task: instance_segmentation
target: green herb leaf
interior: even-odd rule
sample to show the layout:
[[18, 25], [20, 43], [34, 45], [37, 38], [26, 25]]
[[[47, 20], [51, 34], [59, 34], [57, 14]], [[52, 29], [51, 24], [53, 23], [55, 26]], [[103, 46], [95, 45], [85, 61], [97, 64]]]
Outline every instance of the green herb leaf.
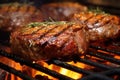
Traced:
[[55, 25], [59, 25], [70, 24], [68, 25], [73, 24], [75, 23], [73, 22], [60, 21], [55, 22], [51, 21], [53, 22], [36, 22], [28, 24], [28, 27], [32, 27], [45, 26]]

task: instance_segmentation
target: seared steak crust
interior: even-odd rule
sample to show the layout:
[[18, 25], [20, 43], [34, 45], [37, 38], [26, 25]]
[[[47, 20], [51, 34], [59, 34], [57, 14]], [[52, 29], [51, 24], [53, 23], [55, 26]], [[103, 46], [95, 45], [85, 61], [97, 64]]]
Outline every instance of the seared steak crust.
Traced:
[[66, 22], [62, 21], [60, 22], [47, 22], [35, 23], [31, 23], [30, 25], [23, 28], [19, 29], [15, 31], [11, 34], [11, 44], [12, 52], [17, 55], [21, 56], [28, 59], [29, 60], [48, 60], [52, 58], [62, 59], [62, 57], [76, 55], [80, 55], [84, 54], [87, 49], [88, 43], [88, 41], [85, 33], [84, 32], [83, 25], [79, 25], [72, 22]]
[[78, 14], [74, 14], [73, 18], [71, 19], [73, 20], [81, 24], [81, 23], [86, 25], [86, 28], [89, 34], [89, 39], [92, 41], [100, 40], [113, 39], [119, 36], [120, 30], [120, 18], [114, 15], [112, 15], [104, 13], [87, 12], [86, 12], [82, 12]]
[[42, 21], [42, 14], [38, 9], [31, 5], [27, 4], [12, 3], [10, 4], [4, 4], [0, 5], [0, 30], [1, 30], [5, 31], [10, 32], [17, 28], [22, 26], [31, 22]]

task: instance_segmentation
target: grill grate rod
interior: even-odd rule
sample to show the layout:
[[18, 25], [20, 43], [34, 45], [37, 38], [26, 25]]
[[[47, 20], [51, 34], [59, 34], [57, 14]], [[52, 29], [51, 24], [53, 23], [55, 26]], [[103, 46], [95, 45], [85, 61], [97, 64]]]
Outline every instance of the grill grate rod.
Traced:
[[115, 68], [102, 72], [101, 73], [105, 75], [112, 76], [110, 75], [114, 75], [117, 74], [115, 75], [119, 74], [120, 76], [120, 67], [116, 68]]
[[20, 64], [24, 64], [35, 69], [43, 72], [49, 75], [59, 79], [62, 80], [74, 80], [72, 78], [68, 77], [57, 72], [49, 69], [45, 67], [38, 65], [40, 64], [33, 63], [29, 61], [23, 59], [12, 54], [8, 54], [8, 53], [2, 50], [0, 50], [0, 55], [3, 56], [4, 56], [13, 60], [20, 63]]
[[73, 65], [68, 64], [59, 60], [54, 59], [52, 60], [51, 60], [47, 63], [50, 63], [51, 65], [51, 63], [65, 68], [76, 72], [81, 73], [88, 75], [92, 74], [92, 72], [84, 70], [79, 67], [77, 67]]
[[90, 47], [98, 50], [102, 50], [108, 52], [109, 52], [120, 55], [120, 51], [111, 50], [106, 48], [104, 48], [100, 46], [98, 46], [90, 45]]
[[114, 59], [116, 58], [109, 57], [102, 55], [103, 53], [98, 52], [96, 53], [90, 52], [86, 54], [97, 57], [111, 62], [117, 64], [119, 64], [120, 66], [120, 60], [118, 59]]
[[101, 75], [97, 73], [96, 74], [92, 75], [94, 74], [90, 75], [89, 75], [80, 79], [81, 80], [115, 80], [111, 78], [104, 75]]
[[20, 71], [16, 70], [13, 68], [0, 62], [0, 68], [14, 74], [25, 80], [38, 80], [36, 79], [35, 79], [25, 74]]
[[[71, 70], [74, 71], [85, 74], [86, 75], [87, 75], [89, 76], [82, 79], [85, 80], [94, 80], [92, 79], [97, 80], [95, 79], [100, 80], [114, 80], [102, 74], [94, 73], [95, 72], [86, 71], [82, 69], [72, 65], [72, 66], [68, 64], [67, 64], [64, 62], [54, 59], [52, 60], [47, 63], [52, 64], [53, 64], [66, 68]], [[110, 67], [106, 69], [111, 69], [111, 67]], [[81, 78], [80, 80], [82, 80]], [[105, 66], [105, 68], [106, 68], [106, 67]]]
[[112, 67], [102, 64], [95, 62], [94, 62], [90, 60], [79, 58], [78, 57], [77, 61], [85, 63], [88, 65], [88, 64], [92, 66], [98, 67], [104, 69], [111, 69]]

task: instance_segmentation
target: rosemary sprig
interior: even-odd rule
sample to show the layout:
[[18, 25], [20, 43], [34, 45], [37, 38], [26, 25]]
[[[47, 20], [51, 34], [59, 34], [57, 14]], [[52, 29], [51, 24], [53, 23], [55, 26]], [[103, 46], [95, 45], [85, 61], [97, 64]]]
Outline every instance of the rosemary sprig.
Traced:
[[68, 25], [73, 24], [74, 24], [74, 22], [70, 22], [62, 21], [55, 21], [57, 22], [51, 21], [53, 22], [35, 22], [28, 24], [28, 27], [32, 27], [45, 26], [55, 25], [59, 25], [70, 24]]

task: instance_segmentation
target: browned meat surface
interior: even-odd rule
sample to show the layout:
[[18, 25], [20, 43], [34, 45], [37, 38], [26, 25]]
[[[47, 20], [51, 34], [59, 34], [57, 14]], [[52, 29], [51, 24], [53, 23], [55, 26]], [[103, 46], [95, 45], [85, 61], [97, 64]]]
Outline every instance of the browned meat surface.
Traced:
[[96, 40], [100, 41], [98, 40], [104, 40], [102, 41], [109, 39], [113, 39], [119, 36], [120, 32], [120, 18], [114, 15], [107, 14], [102, 12], [101, 13], [89, 12], [82, 12], [78, 14], [76, 14], [72, 17], [72, 21], [73, 20], [81, 24], [81, 23], [86, 25], [87, 32], [89, 33], [89, 39], [92, 41], [96, 41]]
[[62, 20], [69, 20], [69, 16], [75, 13], [81, 12], [82, 11], [86, 11], [87, 9], [87, 7], [78, 3], [72, 2], [60, 2], [56, 3], [51, 3], [45, 4], [40, 7], [40, 9], [44, 15], [44, 19], [46, 20], [50, 20], [50, 18], [56, 21], [59, 20], [57, 21]]
[[85, 32], [83, 28], [83, 25], [79, 25], [72, 22], [69, 22], [61, 21], [59, 22], [46, 22], [36, 23], [32, 23], [27, 26], [22, 28], [15, 31], [11, 34], [11, 44], [12, 52], [15, 54], [25, 58], [29, 60], [48, 60], [52, 58], [62, 59], [62, 58], [67, 56], [71, 57], [73, 55], [80, 55], [84, 54], [87, 49], [88, 43], [88, 41]]
[[42, 13], [33, 6], [32, 6], [28, 4], [24, 4], [13, 3], [9, 4], [4, 4], [0, 5], [0, 30], [1, 30], [5, 31], [10, 32], [19, 27], [29, 23], [31, 22], [42, 21]]

